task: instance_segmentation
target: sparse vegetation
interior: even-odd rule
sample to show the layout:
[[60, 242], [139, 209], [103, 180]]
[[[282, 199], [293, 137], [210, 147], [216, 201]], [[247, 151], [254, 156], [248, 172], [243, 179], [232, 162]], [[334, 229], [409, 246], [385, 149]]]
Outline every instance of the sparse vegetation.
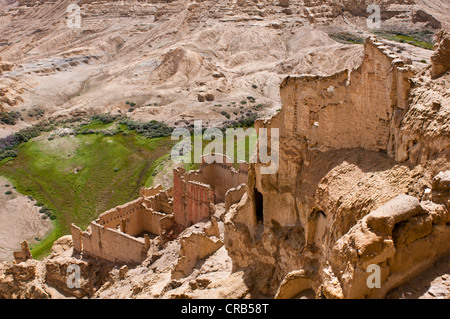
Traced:
[[227, 118], [227, 119], [231, 119], [229, 118], [231, 117], [229, 113], [225, 111], [221, 111], [221, 114]]
[[11, 111], [9, 112], [0, 112], [0, 124], [14, 125], [18, 122], [16, 121], [21, 118], [21, 116], [19, 112]]
[[329, 34], [329, 37], [338, 42], [346, 44], [364, 44], [364, 40], [362, 37], [352, 34], [348, 32], [341, 32], [339, 33], [333, 33]]
[[250, 127], [254, 125], [254, 123], [257, 118], [257, 113], [249, 112], [247, 112], [247, 113], [239, 118], [235, 118], [237, 119], [233, 121], [228, 121], [224, 127], [225, 128], [237, 128], [242, 127], [242, 128], [246, 127]]
[[433, 39], [434, 33], [425, 29], [423, 30], [408, 30], [384, 30], [374, 31], [375, 34], [386, 39], [403, 43], [407, 43], [412, 45], [426, 49], [433, 50]]
[[45, 110], [39, 107], [33, 107], [33, 108], [29, 110], [27, 114], [31, 117], [40, 118], [45, 114]]

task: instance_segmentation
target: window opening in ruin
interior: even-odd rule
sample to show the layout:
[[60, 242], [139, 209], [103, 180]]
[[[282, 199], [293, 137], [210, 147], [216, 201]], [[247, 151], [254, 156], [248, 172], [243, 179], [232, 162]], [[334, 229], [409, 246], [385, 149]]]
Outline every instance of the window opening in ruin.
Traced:
[[256, 216], [257, 222], [263, 222], [263, 196], [255, 187], [254, 192], [255, 196], [255, 200]]

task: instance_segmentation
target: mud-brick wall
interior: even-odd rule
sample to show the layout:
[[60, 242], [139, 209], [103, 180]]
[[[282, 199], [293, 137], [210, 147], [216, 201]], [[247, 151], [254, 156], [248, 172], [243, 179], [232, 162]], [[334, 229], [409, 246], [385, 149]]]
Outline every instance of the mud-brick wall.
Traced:
[[163, 190], [162, 186], [160, 185], [155, 186], [157, 187], [146, 188], [144, 187], [140, 188], [139, 192], [139, 196], [142, 197], [142, 196], [147, 197], [155, 196], [156, 195]]
[[199, 183], [194, 181], [186, 183], [186, 218], [187, 220], [185, 226], [186, 226], [190, 223], [194, 224], [204, 219], [209, 218], [212, 213], [211, 205], [214, 200], [214, 192], [212, 188], [208, 185]]
[[83, 254], [95, 256], [114, 262], [137, 263], [145, 259], [147, 253], [148, 247], [146, 247], [143, 239], [138, 239], [115, 230], [106, 228], [94, 222], [91, 225], [91, 232], [83, 232], [82, 236]]
[[168, 215], [158, 212], [146, 210], [142, 210], [140, 214], [141, 214], [140, 218], [142, 230], [143, 231], [151, 232], [152, 234], [159, 235], [161, 234], [161, 224], [160, 220]]
[[191, 223], [195, 223], [210, 216], [211, 212], [211, 204], [225, 202], [225, 196], [228, 190], [235, 188], [242, 184], [247, 182], [248, 174], [247, 167], [244, 163], [239, 166], [243, 169], [236, 170], [228, 163], [218, 163], [206, 164], [204, 162], [199, 170], [186, 173], [183, 169], [174, 169], [174, 176], [173, 199], [173, 209], [175, 222], [181, 225], [187, 226]]
[[387, 150], [389, 140], [391, 124], [395, 111], [407, 108], [407, 99], [410, 88], [408, 79], [412, 74], [403, 66], [403, 62], [394, 55], [388, 52], [384, 46], [374, 40], [368, 40], [365, 45], [365, 56], [362, 64], [350, 73], [346, 70], [329, 76], [311, 76], [289, 77], [282, 82], [280, 94], [284, 103], [282, 111], [285, 128], [281, 135], [285, 137], [305, 138], [313, 144], [317, 143], [334, 148], [362, 148], [375, 151]]
[[237, 187], [242, 184], [247, 182], [248, 174], [247, 170], [235, 170], [229, 163], [213, 163], [209, 164], [203, 165], [199, 171], [189, 172], [186, 178], [189, 181], [195, 181], [210, 185], [213, 188], [215, 197], [214, 199], [214, 203], [218, 203], [225, 202], [225, 195], [228, 190]]
[[107, 228], [115, 229], [119, 226], [122, 226], [122, 220], [125, 220], [126, 222], [125, 232], [130, 235], [134, 236], [142, 232], [142, 227], [140, 219], [140, 213], [144, 208], [142, 205], [143, 201], [143, 197], [123, 205], [119, 206], [108, 211], [100, 215], [98, 219], [97, 218], [97, 223]]
[[226, 195], [225, 204], [225, 210], [228, 211], [228, 210], [233, 204], [237, 203], [241, 200], [243, 195], [247, 192], [247, 188], [246, 184], [242, 184], [236, 188], [233, 188], [227, 191]]
[[151, 197], [146, 197], [144, 202], [144, 206], [148, 209], [150, 209], [167, 214], [171, 214], [173, 211], [173, 203], [172, 199], [168, 193], [166, 192], [161, 192], [156, 195]]
[[185, 225], [186, 221], [185, 212], [185, 201], [184, 197], [185, 191], [185, 182], [184, 177], [185, 169], [173, 169], [173, 180], [174, 184], [173, 189], [173, 205], [174, 219], [176, 223], [181, 225]]

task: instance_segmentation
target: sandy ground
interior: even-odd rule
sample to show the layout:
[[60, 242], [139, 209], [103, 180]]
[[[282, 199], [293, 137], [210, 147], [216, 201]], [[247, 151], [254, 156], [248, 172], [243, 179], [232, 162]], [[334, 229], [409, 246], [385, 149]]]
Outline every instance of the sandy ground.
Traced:
[[390, 292], [387, 296], [388, 299], [450, 299], [450, 255], [441, 259], [432, 267], [406, 284], [399, 287]]
[[[13, 260], [13, 251], [20, 250], [20, 244], [23, 240], [27, 240], [31, 244], [37, 243], [37, 239], [41, 239], [45, 237], [53, 227], [51, 221], [42, 219], [38, 207], [34, 206], [35, 202], [30, 200], [25, 196], [20, 194], [13, 188], [12, 184], [2, 177], [0, 177], [0, 262]], [[13, 193], [9, 195], [4, 193], [9, 190]]]

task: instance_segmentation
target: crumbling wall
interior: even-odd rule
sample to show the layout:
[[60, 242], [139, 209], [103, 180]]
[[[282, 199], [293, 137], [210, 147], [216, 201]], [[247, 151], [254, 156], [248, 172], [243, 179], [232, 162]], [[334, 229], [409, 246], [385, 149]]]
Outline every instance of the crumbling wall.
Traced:
[[192, 271], [196, 264], [202, 259], [216, 252], [224, 244], [220, 239], [220, 234], [217, 222], [213, 219], [207, 223], [198, 225], [199, 229], [193, 232], [184, 233], [180, 234], [180, 256], [172, 272], [172, 279], [179, 279], [188, 276]]
[[163, 189], [161, 185], [157, 185], [156, 187], [145, 188], [145, 187], [140, 188], [139, 193], [139, 197], [151, 197], [156, 195], [162, 191], [163, 191]]
[[120, 226], [121, 231], [133, 236], [134, 236], [142, 232], [141, 213], [144, 209], [143, 204], [144, 200], [142, 197], [135, 200], [120, 206], [118, 206], [108, 211], [101, 214], [97, 220], [98, 224], [103, 226], [106, 228], [116, 229]]
[[213, 189], [209, 185], [196, 181], [190, 181], [186, 179], [190, 176], [182, 169], [174, 169], [174, 218], [175, 222], [182, 226], [187, 227], [203, 219], [209, 218], [213, 211], [214, 194]]
[[246, 184], [242, 184], [235, 188], [229, 189], [226, 194], [225, 199], [225, 210], [228, 210], [231, 206], [232, 205], [238, 203], [246, 192], [247, 190]]
[[234, 168], [231, 160], [227, 156], [220, 154], [215, 154], [215, 157], [223, 157], [216, 162], [208, 164], [205, 157], [202, 158], [202, 162], [200, 166], [200, 172], [195, 171], [189, 172], [188, 179], [202, 182], [209, 185], [214, 189], [215, 203], [225, 202], [225, 195], [228, 190], [239, 186], [247, 181], [248, 175], [247, 163], [240, 163], [239, 169]]
[[149, 209], [167, 214], [173, 214], [173, 210], [172, 187], [164, 191], [160, 191], [150, 196], [150, 194], [154, 193], [145, 193], [149, 195], [148, 197], [144, 195], [145, 200], [142, 205], [147, 209]]
[[[202, 162], [199, 170], [187, 172], [181, 168], [174, 169], [173, 203], [174, 217], [177, 223], [186, 227], [196, 223], [205, 218], [209, 218], [214, 211], [214, 204], [222, 202], [225, 202], [225, 196], [228, 190], [235, 188], [246, 182], [248, 177], [247, 164], [241, 163], [238, 170], [233, 168], [231, 162], [225, 155], [218, 154], [206, 155], [202, 157]], [[211, 163], [206, 162], [209, 157], [214, 157], [215, 161]]]
[[106, 212], [102, 213], [96, 221], [91, 223], [87, 231], [82, 232], [81, 229], [74, 225], [71, 228], [75, 251], [88, 255], [99, 257], [107, 260], [117, 262], [136, 263], [143, 260], [146, 256], [149, 246], [149, 241], [144, 238], [135, 238], [145, 232], [149, 232], [156, 235], [161, 235], [162, 231], [167, 228], [171, 221], [166, 218], [173, 216], [165, 212], [172, 212], [172, 202], [169, 196], [171, 192], [161, 191], [161, 186], [151, 189], [142, 189], [141, 193], [146, 195], [128, 203], [114, 208]]
[[397, 109], [403, 109], [407, 108], [407, 101], [410, 87], [408, 79], [413, 73], [392, 52], [388, 52], [383, 45], [375, 40], [368, 40], [365, 45], [365, 50], [363, 62], [356, 70], [345, 70], [330, 76], [310, 76], [288, 77], [282, 83], [280, 92], [283, 102], [282, 120], [285, 128], [281, 134], [286, 137], [305, 137], [312, 145], [316, 143], [326, 147], [339, 148], [363, 148], [367, 150], [382, 151], [388, 150], [391, 123]]
[[144, 238], [137, 238], [113, 229], [107, 228], [94, 222], [92, 222], [89, 229], [82, 233], [83, 254], [102, 258], [106, 260], [114, 262], [135, 263], [139, 263], [147, 257], [148, 246], [146, 246]]
[[156, 235], [160, 235], [162, 230], [161, 223], [161, 219], [167, 216], [167, 214], [162, 213], [154, 211], [144, 210], [143, 210], [140, 217], [141, 223], [141, 233], [144, 231], [149, 232]]

